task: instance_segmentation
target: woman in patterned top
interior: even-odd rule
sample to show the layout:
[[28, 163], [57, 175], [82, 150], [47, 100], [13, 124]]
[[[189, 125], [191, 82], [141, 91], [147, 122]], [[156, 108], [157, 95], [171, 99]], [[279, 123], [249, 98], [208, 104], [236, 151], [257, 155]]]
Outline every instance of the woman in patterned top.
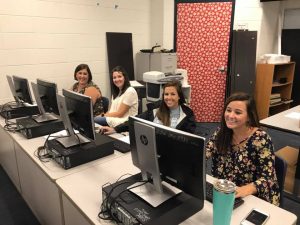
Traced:
[[72, 90], [81, 94], [83, 94], [91, 97], [93, 104], [93, 112], [94, 116], [96, 116], [100, 115], [104, 112], [102, 99], [102, 95], [100, 89], [92, 80], [92, 74], [88, 65], [86, 64], [81, 64], [76, 67], [74, 74], [74, 79], [78, 81], [72, 86]]
[[275, 162], [275, 158], [273, 150], [273, 145], [270, 137], [266, 132], [259, 128], [259, 123], [255, 103], [252, 97], [244, 93], [235, 93], [226, 100], [224, 111], [222, 116], [220, 128], [212, 135], [206, 146], [206, 158], [212, 158], [212, 176], [221, 179], [226, 179], [234, 182], [237, 186], [236, 193], [236, 197], [244, 197], [252, 194], [273, 204], [279, 206], [280, 194], [274, 166]]

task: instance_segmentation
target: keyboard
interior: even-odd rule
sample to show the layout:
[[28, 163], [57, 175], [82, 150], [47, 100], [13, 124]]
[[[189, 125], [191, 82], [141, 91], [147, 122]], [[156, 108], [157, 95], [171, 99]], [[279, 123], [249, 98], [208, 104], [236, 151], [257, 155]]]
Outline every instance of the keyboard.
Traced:
[[130, 151], [131, 149], [129, 144], [122, 141], [114, 141], [113, 144], [114, 149], [120, 152], [125, 153]]
[[[208, 182], [206, 182], [206, 200], [207, 200], [212, 203], [213, 199], [213, 184], [212, 184]], [[245, 201], [241, 198], [235, 198], [234, 205], [233, 209], [234, 207], [234, 209], [243, 204], [244, 202]]]

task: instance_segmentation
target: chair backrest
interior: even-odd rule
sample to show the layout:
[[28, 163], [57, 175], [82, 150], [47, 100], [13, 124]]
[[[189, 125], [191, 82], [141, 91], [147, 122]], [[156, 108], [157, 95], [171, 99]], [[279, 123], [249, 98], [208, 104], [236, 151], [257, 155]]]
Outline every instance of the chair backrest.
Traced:
[[287, 165], [286, 161], [278, 156], [275, 155], [275, 166], [276, 174], [279, 186], [280, 192], [280, 205], [282, 208], [283, 204], [283, 193], [285, 180], [287, 168]]
[[106, 97], [102, 96], [102, 99], [104, 112], [105, 114], [108, 110], [109, 104], [109, 99]]

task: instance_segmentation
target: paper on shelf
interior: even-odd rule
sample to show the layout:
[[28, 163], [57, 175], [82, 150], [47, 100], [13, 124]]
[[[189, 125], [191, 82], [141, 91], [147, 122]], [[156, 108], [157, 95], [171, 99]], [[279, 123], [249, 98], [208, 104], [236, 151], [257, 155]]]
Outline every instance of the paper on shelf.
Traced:
[[131, 80], [133, 81], [130, 81], [131, 86], [136, 87], [144, 87], [144, 85], [143, 85], [137, 81], [135, 80]]

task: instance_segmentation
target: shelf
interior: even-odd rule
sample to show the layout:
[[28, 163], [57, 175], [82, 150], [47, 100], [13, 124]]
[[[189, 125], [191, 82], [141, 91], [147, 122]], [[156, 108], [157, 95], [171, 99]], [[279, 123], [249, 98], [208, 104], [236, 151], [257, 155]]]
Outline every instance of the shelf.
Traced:
[[286, 86], [292, 84], [291, 82], [284, 83], [274, 82], [272, 83], [272, 87], [277, 87]]
[[277, 102], [279, 103], [272, 104], [269, 106], [270, 108], [282, 105], [285, 103], [281, 102]]
[[[257, 67], [256, 79], [255, 92], [255, 100], [256, 100], [259, 119], [263, 119], [268, 117], [273, 113], [278, 113], [289, 108], [292, 100], [284, 101], [287, 99], [291, 99], [291, 95], [294, 77], [295, 63], [291, 61], [290, 63], [278, 64], [258, 64]], [[282, 101], [271, 104], [269, 103], [274, 102], [274, 97], [278, 95], [278, 93]], [[283, 81], [283, 77], [286, 82], [281, 83], [278, 81]]]
[[286, 104], [284, 105], [289, 104], [293, 102], [293, 100], [284, 100], [286, 101], [282, 101], [274, 104], [270, 104], [269, 108], [270, 106], [270, 108], [282, 105]]

